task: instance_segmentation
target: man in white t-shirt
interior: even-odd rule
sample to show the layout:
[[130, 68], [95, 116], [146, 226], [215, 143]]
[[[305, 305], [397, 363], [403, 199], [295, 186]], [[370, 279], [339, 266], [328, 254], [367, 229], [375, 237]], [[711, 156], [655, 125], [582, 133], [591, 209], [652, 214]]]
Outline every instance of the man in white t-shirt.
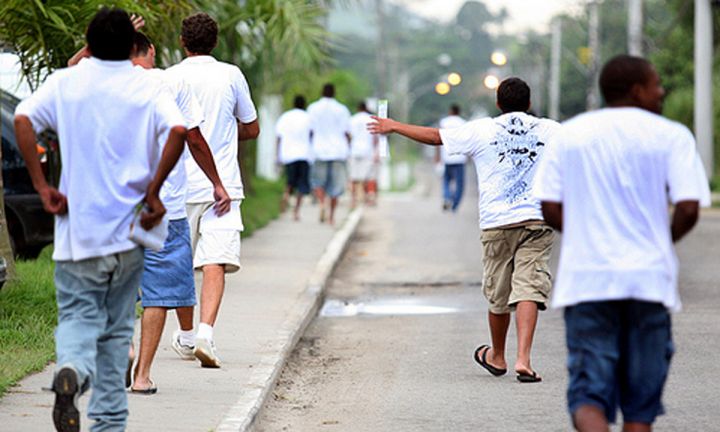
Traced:
[[216, 352], [213, 335], [214, 327], [225, 287], [225, 273], [237, 272], [240, 267], [240, 233], [243, 228], [239, 204], [244, 197], [243, 187], [238, 159], [238, 141], [257, 138], [259, 131], [256, 111], [246, 79], [237, 66], [217, 61], [210, 54], [217, 44], [218, 24], [206, 13], [198, 13], [185, 18], [182, 23], [181, 39], [187, 58], [178, 64], [170, 68], [166, 72], [183, 79], [190, 87], [200, 104], [204, 120], [199, 129], [211, 148], [221, 180], [232, 200], [230, 212], [218, 218], [212, 208], [215, 204], [212, 184], [193, 159], [185, 159], [188, 181], [187, 208], [194, 253], [193, 266], [203, 273], [200, 309], [200, 322], [197, 333], [194, 353], [203, 367], [220, 368], [220, 361]]
[[[641, 58], [624, 55], [611, 59], [601, 71], [600, 86], [608, 108], [586, 113], [565, 122], [543, 159], [536, 180], [534, 195], [542, 201], [543, 214], [550, 225], [563, 232], [559, 269], [553, 299], [553, 307], [564, 307], [569, 361], [568, 407], [576, 428], [581, 431], [608, 430], [608, 422], [614, 422], [618, 405], [622, 411], [625, 431], [650, 431], [656, 416], [663, 413], [661, 398], [673, 350], [669, 310], [679, 310], [680, 303], [677, 287], [677, 263], [672, 244], [690, 231], [697, 221], [700, 204], [709, 204], [708, 185], [691, 132], [684, 126], [660, 116], [664, 94], [658, 74], [650, 63]], [[676, 206], [671, 222], [669, 218], [668, 200]]]
[[[463, 197], [465, 177], [465, 165], [468, 157], [463, 154], [449, 154], [445, 146], [439, 146], [436, 152], [436, 162], [442, 162], [444, 166], [443, 177], [443, 211], [449, 210], [456, 212]], [[467, 123], [460, 115], [460, 107], [456, 104], [451, 105], [449, 115], [440, 120], [439, 125], [439, 129], [450, 129], [459, 127]]]
[[334, 216], [339, 197], [344, 193], [346, 178], [346, 162], [349, 155], [350, 131], [350, 111], [335, 99], [335, 87], [331, 84], [325, 84], [323, 88], [322, 97], [308, 107], [308, 114], [310, 115], [313, 133], [312, 143], [315, 160], [311, 171], [311, 185], [319, 202], [320, 208], [320, 222], [326, 222], [326, 197], [330, 197], [329, 214], [327, 220], [330, 225], [334, 224]]
[[[169, 234], [161, 251], [146, 250], [143, 276], [140, 289], [143, 311], [141, 322], [141, 332], [137, 362], [132, 378], [131, 393], [154, 394], [158, 389], [150, 378], [151, 367], [163, 330], [168, 309], [175, 309], [180, 329], [173, 336], [171, 346], [182, 359], [194, 360], [195, 335], [193, 329], [193, 314], [196, 301], [192, 259], [191, 239], [186, 209], [187, 179], [184, 161], [188, 156], [186, 152], [168, 177], [161, 190], [161, 199], [167, 208], [169, 221]], [[160, 69], [155, 69], [155, 47], [143, 33], [136, 31], [134, 48], [130, 58], [134, 65], [146, 69], [170, 90], [187, 123], [187, 147], [191, 156], [213, 185], [216, 214], [222, 215], [228, 212], [231, 200], [224, 188], [216, 168], [212, 153], [199, 128], [203, 120], [201, 108], [189, 87], [183, 80]]]
[[365, 202], [371, 205], [375, 203], [375, 191], [372, 190], [370, 185], [376, 176], [377, 166], [379, 162], [378, 140], [377, 136], [371, 134], [367, 129], [367, 125], [372, 122], [371, 115], [365, 103], [361, 102], [358, 106], [358, 112], [351, 119], [351, 132], [352, 138], [350, 148], [350, 159], [349, 163], [350, 179], [352, 183], [352, 200], [351, 207], [356, 208], [359, 191], [363, 189]]
[[441, 129], [404, 124], [390, 119], [372, 118], [377, 121], [369, 126], [373, 133], [398, 133], [421, 143], [446, 146], [449, 154], [463, 154], [473, 159], [478, 177], [480, 227], [483, 247], [483, 291], [489, 303], [488, 319], [493, 346], [482, 345], [476, 349], [473, 359], [494, 376], [506, 374], [505, 346], [512, 310], [516, 312], [518, 348], [515, 370], [517, 380], [524, 383], [540, 382], [541, 378], [531, 367], [530, 354], [539, 310], [545, 310], [551, 287], [551, 277], [548, 264], [554, 237], [553, 229], [543, 222], [539, 201], [530, 195], [538, 161], [542, 158], [545, 148], [559, 127], [556, 122], [526, 114], [530, 107], [530, 88], [520, 78], [508, 78], [501, 83], [497, 91], [497, 106], [504, 113], [498, 117], [475, 120], [453, 129]]
[[282, 114], [276, 124], [275, 130], [277, 138], [277, 150], [278, 164], [284, 166], [287, 183], [282, 202], [283, 211], [287, 205], [291, 195], [296, 194], [296, 201], [293, 211], [294, 220], [298, 221], [300, 217], [300, 212], [303, 196], [310, 192], [310, 181], [311, 141], [312, 133], [310, 117], [305, 110], [306, 102], [304, 96], [299, 95], [294, 98], [294, 108]]
[[[103, 8], [89, 24], [86, 36], [91, 57], [75, 67], [54, 72], [32, 96], [17, 106], [15, 121], [17, 139], [33, 183], [47, 211], [56, 215], [54, 253], [58, 311], [56, 342], [57, 367], [52, 387], [56, 395], [52, 418], [58, 431], [80, 431], [77, 397], [89, 387], [93, 388], [87, 416], [95, 421], [90, 430], [124, 430], [128, 413], [124, 379], [134, 322], [134, 306], [143, 266], [143, 250], [130, 237], [137, 211], [144, 203], [145, 209], [138, 222], [146, 230], [159, 224], [166, 211], [159, 197], [161, 185], [181, 155], [186, 132], [183, 118], [169, 92], [148, 74], [133, 67], [129, 59], [135, 31], [128, 15], [123, 10]], [[52, 128], [59, 136], [63, 168], [58, 191], [47, 184], [37, 158], [35, 133]], [[161, 149], [157, 140], [167, 135], [166, 145]]]

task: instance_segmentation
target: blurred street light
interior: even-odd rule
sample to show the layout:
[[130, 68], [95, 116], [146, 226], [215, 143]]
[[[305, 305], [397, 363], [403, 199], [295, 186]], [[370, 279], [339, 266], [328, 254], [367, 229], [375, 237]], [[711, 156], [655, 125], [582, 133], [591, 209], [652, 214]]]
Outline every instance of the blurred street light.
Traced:
[[491, 62], [495, 65], [500, 66], [504, 66], [507, 62], [507, 57], [503, 52], [499, 51], [496, 51], [492, 53], [491, 58]]
[[462, 77], [459, 73], [453, 72], [448, 75], [447, 80], [450, 85], [455, 86], [459, 85], [462, 81]]
[[447, 95], [451, 90], [451, 85], [446, 82], [440, 82], [436, 84], [435, 89], [436, 93], [442, 96]]
[[485, 86], [486, 87], [491, 90], [495, 90], [499, 86], [500, 82], [499, 78], [497, 76], [493, 75], [487, 75], [484, 80], [483, 82]]

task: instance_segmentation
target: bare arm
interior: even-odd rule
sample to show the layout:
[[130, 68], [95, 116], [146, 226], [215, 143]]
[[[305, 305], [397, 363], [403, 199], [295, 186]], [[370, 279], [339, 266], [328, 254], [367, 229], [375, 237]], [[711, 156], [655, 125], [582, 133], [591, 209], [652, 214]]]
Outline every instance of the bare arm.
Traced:
[[245, 124], [246, 123], [238, 123], [239, 129], [239, 135], [238, 137], [239, 141], [244, 141], [254, 139], [259, 135], [259, 124], [257, 120], [254, 120], [253, 122]]
[[217, 215], [222, 215], [226, 213], [230, 210], [230, 204], [231, 200], [223, 185], [217, 170], [213, 155], [199, 128], [200, 127], [196, 127], [188, 131], [186, 138], [191, 155], [201, 169], [213, 185], [215, 202], [214, 208]]
[[563, 210], [562, 203], [554, 202], [542, 201], [541, 206], [543, 217], [546, 223], [556, 230], [561, 232], [563, 227]]
[[187, 132], [186, 128], [182, 126], [174, 126], [171, 129], [166, 143], [163, 150], [156, 174], [148, 186], [145, 198], [146, 210], [141, 216], [140, 224], [144, 229], [148, 230], [159, 224], [166, 211], [164, 206], [160, 200], [159, 195], [160, 189], [170, 172], [176, 164], [182, 153]]
[[430, 145], [442, 145], [442, 141], [439, 133], [439, 129], [435, 128], [406, 124], [390, 119], [382, 119], [376, 116], [370, 117], [376, 122], [368, 124], [368, 130], [374, 134], [384, 134], [397, 133], [418, 142]]
[[671, 233], [673, 242], [677, 242], [689, 232], [694, 227], [698, 220], [699, 216], [699, 201], [680, 201], [675, 206], [671, 226]]
[[65, 196], [56, 189], [52, 187], [48, 184], [42, 171], [36, 145], [37, 141], [35, 133], [30, 119], [24, 115], [17, 115], [14, 121], [16, 138], [19, 149], [26, 164], [34, 189], [38, 192], [45, 210], [50, 213], [60, 215], [67, 213], [67, 200]]
[[281, 138], [279, 137], [277, 137], [276, 142], [276, 164], [279, 165], [281, 164], [280, 159], [280, 154]]

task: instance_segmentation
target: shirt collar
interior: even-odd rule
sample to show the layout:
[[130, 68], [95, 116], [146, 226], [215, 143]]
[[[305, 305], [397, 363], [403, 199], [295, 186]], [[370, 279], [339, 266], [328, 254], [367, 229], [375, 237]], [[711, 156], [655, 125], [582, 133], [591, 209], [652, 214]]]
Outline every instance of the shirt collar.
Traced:
[[182, 63], [189, 64], [201, 64], [214, 63], [218, 61], [213, 57], [209, 55], [196, 55], [198, 56], [193, 56], [185, 58], [182, 62]]
[[87, 59], [91, 64], [105, 68], [132, 68], [133, 66], [132, 62], [129, 59], [125, 60], [105, 60], [99, 59], [95, 57], [91, 57]]

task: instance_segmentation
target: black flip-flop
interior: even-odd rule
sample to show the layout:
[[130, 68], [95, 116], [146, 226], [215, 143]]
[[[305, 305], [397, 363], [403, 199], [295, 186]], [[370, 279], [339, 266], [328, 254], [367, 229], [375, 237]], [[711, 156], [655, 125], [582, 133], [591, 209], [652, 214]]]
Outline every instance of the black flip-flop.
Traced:
[[517, 376], [516, 377], [519, 382], [524, 383], [532, 383], [541, 382], [542, 378], [538, 376], [536, 372], [534, 371], [531, 373], [521, 372], [517, 372]]
[[[507, 369], [503, 369], [497, 368], [489, 364], [486, 359], [487, 353], [491, 347], [488, 345], [480, 345], [475, 351], [473, 357], [476, 362], [494, 376], [501, 376], [507, 373]], [[478, 357], [479, 352], [484, 348], [488, 348], [483, 352], [482, 356]]]
[[146, 395], [151, 395], [156, 394], [158, 390], [156, 385], [155, 384], [151, 379], [150, 381], [151, 385], [147, 388], [143, 389], [136, 389], [132, 387], [130, 387], [130, 392], [135, 394]]

